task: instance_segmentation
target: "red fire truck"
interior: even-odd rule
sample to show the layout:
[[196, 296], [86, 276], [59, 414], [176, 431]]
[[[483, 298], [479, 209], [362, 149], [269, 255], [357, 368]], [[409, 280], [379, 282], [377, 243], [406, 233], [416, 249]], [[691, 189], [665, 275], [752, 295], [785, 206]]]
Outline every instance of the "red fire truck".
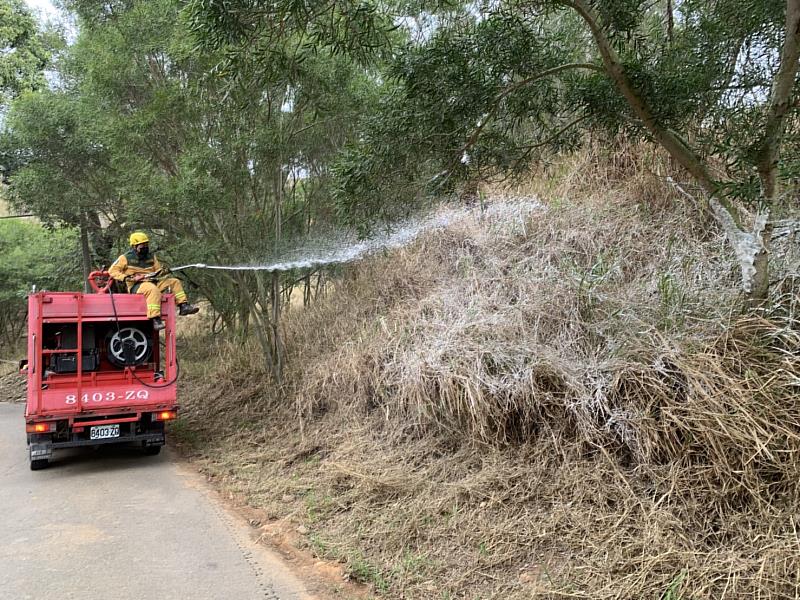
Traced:
[[162, 318], [166, 326], [161, 337], [146, 316], [145, 297], [137, 294], [111, 293], [112, 279], [103, 271], [90, 274], [90, 282], [96, 293], [54, 292], [38, 292], [28, 296], [28, 315], [27, 360], [21, 362], [21, 371], [27, 375], [27, 402], [25, 416], [31, 470], [46, 468], [55, 449], [116, 443], [130, 443], [140, 446], [146, 454], [157, 455], [165, 441], [165, 422], [177, 417], [176, 382], [179, 371], [175, 345], [175, 305], [172, 293], [162, 296]]

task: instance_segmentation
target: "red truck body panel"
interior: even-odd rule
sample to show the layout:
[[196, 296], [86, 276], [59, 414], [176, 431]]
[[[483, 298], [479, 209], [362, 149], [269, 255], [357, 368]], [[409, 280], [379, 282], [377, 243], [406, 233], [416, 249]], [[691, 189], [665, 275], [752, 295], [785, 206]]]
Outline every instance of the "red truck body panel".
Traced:
[[[84, 425], [109, 415], [120, 416], [114, 422], [146, 412], [175, 409], [177, 399], [176, 381], [178, 370], [175, 346], [175, 304], [172, 294], [162, 296], [162, 318], [166, 326], [162, 336], [148, 329], [152, 354], [145, 363], [134, 367], [112, 365], [106, 358], [103, 347], [95, 338], [102, 334], [109, 335], [123, 327], [148, 323], [144, 296], [136, 294], [88, 294], [68, 292], [40, 292], [28, 296], [28, 345], [26, 422], [54, 419], [68, 419], [70, 427], [77, 421]], [[74, 357], [75, 372], [55, 372], [49, 366], [58, 354]], [[65, 345], [54, 344], [53, 339], [61, 340], [60, 328], [68, 329], [73, 340]], [[84, 352], [93, 352], [91, 368], [84, 368]], [[87, 349], [86, 338], [90, 335], [94, 347]]]

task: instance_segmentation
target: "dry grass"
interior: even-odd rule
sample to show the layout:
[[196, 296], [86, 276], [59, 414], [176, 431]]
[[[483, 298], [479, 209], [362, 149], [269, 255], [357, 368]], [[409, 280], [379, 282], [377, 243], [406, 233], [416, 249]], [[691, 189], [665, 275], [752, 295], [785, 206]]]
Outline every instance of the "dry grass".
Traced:
[[[600, 155], [594, 150], [556, 164], [555, 177], [510, 193], [519, 199], [499, 201], [407, 249], [354, 266], [310, 310], [290, 312], [285, 322], [290, 355], [289, 383], [277, 391], [254, 364], [255, 349], [222, 343], [204, 350], [211, 358], [196, 363], [187, 382], [187, 410], [178, 432], [195, 450], [203, 468], [276, 518], [290, 518], [308, 526], [307, 544], [317, 555], [347, 561], [352, 577], [372, 583], [378, 594], [393, 598], [787, 598], [800, 596], [800, 468], [800, 390], [797, 313], [798, 290], [791, 278], [775, 286], [777, 303], [769, 314], [747, 315], [737, 311], [736, 270], [718, 233], [696, 207], [687, 206], [652, 171], [666, 168], [655, 153]], [[534, 209], [518, 200], [538, 193], [546, 205]], [[213, 360], [212, 377], [200, 376]]]

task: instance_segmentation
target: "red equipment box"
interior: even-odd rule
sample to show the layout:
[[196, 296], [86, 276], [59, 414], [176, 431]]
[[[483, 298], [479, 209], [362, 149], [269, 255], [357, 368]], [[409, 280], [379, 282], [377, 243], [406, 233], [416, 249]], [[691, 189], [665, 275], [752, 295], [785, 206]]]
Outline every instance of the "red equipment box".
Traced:
[[27, 374], [26, 428], [32, 470], [46, 467], [54, 449], [114, 443], [132, 443], [142, 446], [147, 454], [157, 454], [165, 442], [164, 422], [177, 416], [177, 377], [179, 372], [175, 343], [175, 303], [172, 294], [162, 295], [163, 339], [147, 317], [144, 296], [136, 294], [111, 294], [97, 286], [95, 278], [108, 276], [96, 271], [90, 280], [99, 293], [39, 292], [28, 297], [28, 359], [22, 363], [22, 371]]

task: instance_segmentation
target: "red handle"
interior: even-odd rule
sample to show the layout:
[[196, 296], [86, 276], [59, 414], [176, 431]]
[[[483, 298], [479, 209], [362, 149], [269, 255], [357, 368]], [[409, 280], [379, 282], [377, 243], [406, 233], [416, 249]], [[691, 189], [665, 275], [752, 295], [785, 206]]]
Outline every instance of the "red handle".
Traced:
[[[98, 271], [94, 271], [89, 274], [88, 279], [89, 283], [96, 293], [106, 293], [110, 288], [113, 280], [107, 271], [99, 270]], [[101, 287], [102, 282], [105, 282], [105, 286]]]

